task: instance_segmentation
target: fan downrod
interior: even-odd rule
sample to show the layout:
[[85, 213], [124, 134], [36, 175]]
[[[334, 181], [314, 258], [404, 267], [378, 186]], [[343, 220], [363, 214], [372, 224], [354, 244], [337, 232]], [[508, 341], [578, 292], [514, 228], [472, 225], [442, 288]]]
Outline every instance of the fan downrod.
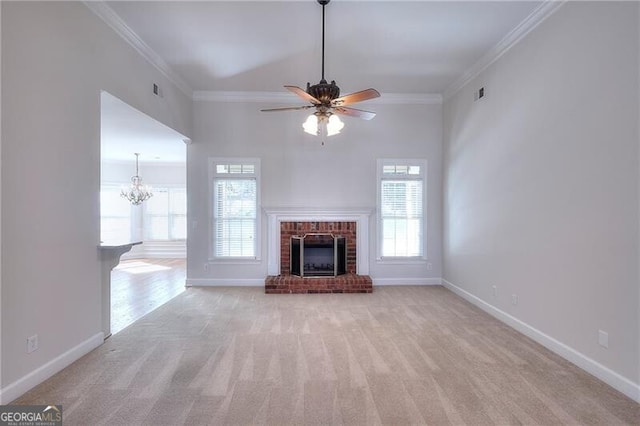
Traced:
[[331, 81], [331, 83], [327, 83], [324, 76], [324, 59], [325, 29], [325, 19], [324, 6], [328, 5], [331, 0], [317, 0], [318, 3], [323, 6], [322, 23], [322, 72], [321, 81], [317, 84], [313, 85], [307, 84], [307, 93], [320, 101], [322, 105], [328, 106], [330, 102], [340, 96], [340, 90], [335, 81]]

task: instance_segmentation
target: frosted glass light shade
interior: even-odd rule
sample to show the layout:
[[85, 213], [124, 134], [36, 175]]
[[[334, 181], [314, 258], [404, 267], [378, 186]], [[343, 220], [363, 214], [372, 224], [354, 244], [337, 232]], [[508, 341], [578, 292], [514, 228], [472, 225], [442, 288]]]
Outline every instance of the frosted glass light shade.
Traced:
[[339, 133], [344, 128], [344, 124], [337, 115], [332, 114], [327, 117], [327, 115], [322, 115], [310, 114], [302, 126], [305, 132], [312, 135], [321, 135], [332, 136]]
[[344, 126], [344, 124], [339, 118], [337, 115], [331, 115], [329, 118], [327, 125], [326, 123], [327, 129], [327, 136], [331, 136], [340, 133]]
[[317, 118], [314, 114], [310, 114], [305, 121], [302, 126], [305, 132], [312, 135], [318, 135], [318, 116]]

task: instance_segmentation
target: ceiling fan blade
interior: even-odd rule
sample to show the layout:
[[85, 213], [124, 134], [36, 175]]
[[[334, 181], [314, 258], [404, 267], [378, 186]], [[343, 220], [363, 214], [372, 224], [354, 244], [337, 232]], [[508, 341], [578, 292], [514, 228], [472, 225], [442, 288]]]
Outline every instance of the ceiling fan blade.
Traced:
[[375, 98], [380, 97], [380, 93], [376, 90], [372, 88], [352, 93], [335, 99], [331, 102], [333, 106], [338, 106], [347, 105], [371, 99]]
[[285, 85], [284, 87], [304, 100], [308, 101], [315, 105], [322, 103], [317, 99], [306, 92], [306, 91], [299, 87], [295, 86], [289, 86]]
[[273, 108], [267, 109], [262, 109], [259, 111], [264, 112], [272, 112], [281, 111], [298, 110], [302, 110], [310, 108], [314, 108], [314, 106], [312, 105], [304, 105], [306, 106], [292, 107]]
[[353, 108], [345, 107], [338, 106], [333, 108], [334, 113], [350, 116], [359, 118], [367, 120], [371, 120], [375, 117], [376, 113], [368, 111]]

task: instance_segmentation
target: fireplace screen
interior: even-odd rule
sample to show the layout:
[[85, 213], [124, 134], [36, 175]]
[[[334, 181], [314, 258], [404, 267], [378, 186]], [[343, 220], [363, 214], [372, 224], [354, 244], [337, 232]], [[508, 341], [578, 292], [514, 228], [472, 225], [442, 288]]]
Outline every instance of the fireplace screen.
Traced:
[[291, 237], [290, 265], [291, 274], [303, 277], [311, 277], [334, 276], [341, 275], [346, 273], [347, 256], [345, 237], [335, 236], [332, 234], [307, 234], [303, 236], [295, 236]]

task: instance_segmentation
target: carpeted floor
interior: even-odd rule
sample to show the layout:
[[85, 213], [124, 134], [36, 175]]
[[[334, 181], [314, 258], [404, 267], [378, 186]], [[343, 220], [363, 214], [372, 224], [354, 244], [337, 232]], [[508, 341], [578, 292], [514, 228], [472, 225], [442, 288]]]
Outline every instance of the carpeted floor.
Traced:
[[106, 341], [106, 343], [14, 402], [24, 404], [63, 404], [64, 425], [86, 425], [327, 424], [467, 424], [472, 425], [551, 424], [640, 424], [640, 405], [496, 320], [442, 287], [377, 287], [371, 295], [265, 295], [262, 288], [192, 288]]

